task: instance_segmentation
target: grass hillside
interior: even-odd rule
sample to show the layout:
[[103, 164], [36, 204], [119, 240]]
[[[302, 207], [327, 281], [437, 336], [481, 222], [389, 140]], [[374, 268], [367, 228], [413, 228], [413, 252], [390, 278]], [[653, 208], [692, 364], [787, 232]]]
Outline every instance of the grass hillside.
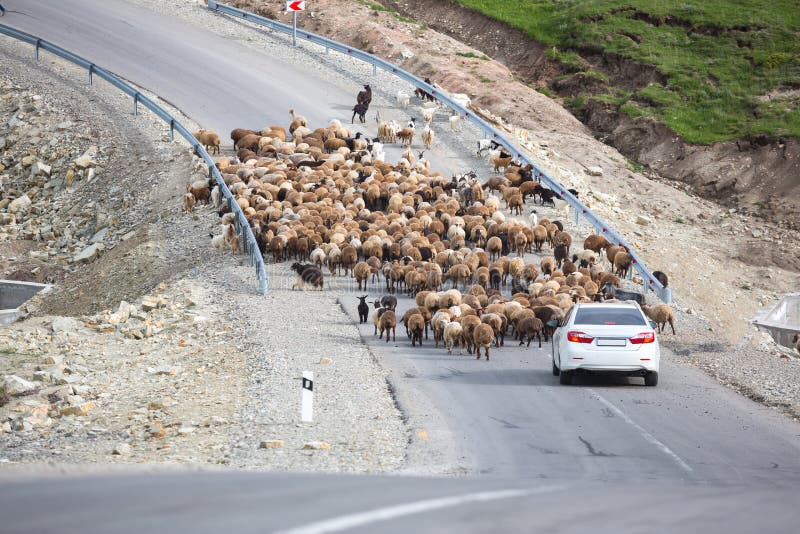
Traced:
[[[628, 2], [617, 0], [454, 0], [461, 4], [520, 29], [537, 40], [552, 46], [548, 56], [562, 63], [570, 76], [593, 77], [591, 92], [571, 98], [568, 104], [579, 109], [588, 98], [597, 98], [614, 103], [631, 116], [654, 115], [689, 142], [709, 143], [762, 134], [800, 136], [800, 2], [796, 0], [689, 0], [685, 1], [643, 0]], [[598, 71], [584, 59], [599, 54], [622, 58], [657, 69], [663, 82], [625, 89], [602, 71]]]

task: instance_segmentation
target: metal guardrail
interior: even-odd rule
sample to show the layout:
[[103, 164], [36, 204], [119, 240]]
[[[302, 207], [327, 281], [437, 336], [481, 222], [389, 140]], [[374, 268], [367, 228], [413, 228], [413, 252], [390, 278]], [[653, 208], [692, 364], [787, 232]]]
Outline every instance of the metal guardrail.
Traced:
[[[645, 292], [650, 288], [663, 301], [668, 303], [672, 302], [672, 290], [664, 287], [653, 275], [633, 249], [618, 233], [545, 171], [529, 158], [513, 143], [494, 127], [435, 87], [427, 83], [396, 65], [374, 55], [316, 34], [298, 28], [297, 34], [299, 38], [324, 47], [326, 51], [333, 50], [373, 65], [373, 76], [379, 68], [430, 94], [454, 111], [463, 116], [481, 129], [486, 137], [490, 137], [521, 161], [531, 164], [535, 177], [560, 194], [563, 199], [575, 210], [576, 222], [582, 217], [592, 224], [598, 234], [606, 236], [612, 243], [624, 246], [628, 249], [633, 259], [632, 266], [640, 275], [643, 281], [642, 287]], [[207, 0], [208, 9], [264, 26], [271, 30], [289, 35], [293, 33], [292, 26], [211, 0]]]
[[174, 139], [175, 130], [188, 142], [204, 161], [209, 169], [209, 176], [214, 178], [230, 208], [236, 214], [235, 223], [236, 229], [240, 233], [243, 252], [249, 256], [250, 265], [255, 266], [258, 291], [262, 294], [267, 293], [268, 285], [265, 265], [256, 241], [248, 222], [211, 158], [202, 145], [187, 128], [164, 109], [135, 88], [107, 70], [59, 46], [25, 32], [0, 24], [0, 33], [35, 46], [35, 58], [39, 59], [40, 50], [48, 51], [88, 70], [88, 84], [93, 84], [93, 76], [98, 76], [133, 98], [133, 113], [137, 116], [139, 104], [143, 105], [170, 126], [170, 140]]

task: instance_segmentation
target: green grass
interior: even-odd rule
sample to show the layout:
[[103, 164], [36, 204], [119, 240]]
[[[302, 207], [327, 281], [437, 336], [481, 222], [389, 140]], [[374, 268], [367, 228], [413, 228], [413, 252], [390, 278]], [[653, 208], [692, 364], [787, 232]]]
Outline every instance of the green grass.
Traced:
[[488, 56], [476, 54], [472, 52], [457, 52], [456, 55], [462, 57], [475, 59], [479, 59], [487, 61], [491, 59]]
[[547, 57], [560, 63], [566, 72], [593, 72], [584, 57], [598, 52], [653, 68], [663, 82], [636, 89], [620, 106], [629, 116], [653, 115], [690, 142], [709, 143], [761, 134], [800, 136], [800, 98], [769, 99], [766, 95], [771, 92], [800, 87], [800, 4], [795, 0], [776, 0], [767, 4], [760, 0], [641, 0], [637, 2], [613, 0], [456, 0], [462, 4], [521, 29], [535, 39], [548, 45]]

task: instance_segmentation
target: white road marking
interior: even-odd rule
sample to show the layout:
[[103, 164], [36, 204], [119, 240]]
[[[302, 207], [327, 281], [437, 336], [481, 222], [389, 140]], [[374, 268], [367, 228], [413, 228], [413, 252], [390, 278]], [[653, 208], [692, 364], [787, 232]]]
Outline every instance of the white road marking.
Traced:
[[647, 441], [654, 445], [664, 453], [671, 458], [683, 469], [688, 472], [693, 472], [692, 468], [672, 450], [635, 422], [626, 414], [612, 403], [590, 388], [589, 392], [598, 400], [604, 404], [637, 430]]
[[482, 492], [428, 500], [419, 501], [336, 517], [276, 533], [277, 534], [320, 534], [344, 531], [372, 523], [393, 519], [398, 517], [422, 513], [439, 509], [453, 507], [474, 502], [486, 502], [552, 492], [560, 490], [562, 486], [551, 486], [544, 488], [517, 489]]

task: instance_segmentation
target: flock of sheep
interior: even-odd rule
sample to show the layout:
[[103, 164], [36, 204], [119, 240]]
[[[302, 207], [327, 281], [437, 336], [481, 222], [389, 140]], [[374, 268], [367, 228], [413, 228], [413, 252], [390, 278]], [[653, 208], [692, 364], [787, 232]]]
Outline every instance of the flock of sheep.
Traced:
[[[292, 111], [290, 127], [270, 126], [261, 130], [235, 129], [230, 133], [237, 156], [218, 158], [216, 165], [251, 226], [262, 254], [276, 262], [291, 261], [298, 278], [295, 287], [324, 288], [325, 269], [332, 275], [352, 276], [361, 290], [384, 285], [387, 296], [376, 302], [372, 317], [377, 336], [395, 339], [397, 292], [414, 296], [416, 305], [400, 318], [414, 347], [422, 344], [431, 329], [436, 347], [442, 342], [450, 353], [456, 347], [489, 359], [489, 346], [502, 347], [507, 332], [522, 343], [550, 338], [553, 329], [574, 303], [617, 298], [644, 302], [643, 295], [621, 289], [621, 282], [631, 267], [631, 254], [599, 235], [588, 236], [579, 251], [560, 220], [540, 219], [534, 208], [524, 220], [505, 215], [500, 204], [521, 214], [528, 196], [556, 207], [557, 193], [535, 181], [529, 166], [521, 166], [497, 154], [491, 155], [495, 169], [504, 171], [481, 183], [474, 173], [449, 178], [430, 170], [428, 162], [410, 152], [415, 124], [396, 130], [393, 121], [380, 123], [377, 139], [354, 135], [336, 119], [324, 127], [310, 129], [305, 118]], [[184, 197], [184, 209], [191, 212], [196, 202], [213, 203], [222, 219], [221, 232], [211, 239], [214, 247], [239, 252], [240, 245], [228, 205], [221, 204], [219, 191], [213, 182], [202, 180], [190, 184]], [[667, 322], [675, 330], [672, 309], [665, 304], [642, 308], [662, 331]], [[409, 147], [396, 164], [386, 162], [382, 143], [403, 142]], [[195, 135], [206, 147], [219, 149], [219, 136], [207, 130]], [[526, 253], [542, 253], [546, 246], [553, 253], [536, 262], [525, 262]], [[359, 297], [360, 321], [368, 322], [369, 308], [365, 297]], [[666, 286], [666, 274], [655, 273]]]

